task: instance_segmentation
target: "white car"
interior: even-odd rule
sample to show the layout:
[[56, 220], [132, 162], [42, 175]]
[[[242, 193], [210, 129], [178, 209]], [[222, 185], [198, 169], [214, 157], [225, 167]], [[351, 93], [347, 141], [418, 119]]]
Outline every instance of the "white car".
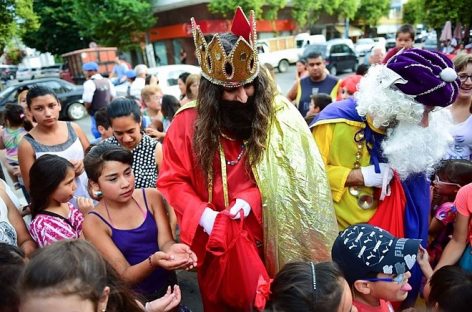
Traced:
[[16, 73], [16, 79], [20, 82], [27, 80], [32, 80], [39, 77], [40, 73], [40, 68], [33, 68], [23, 67], [19, 67]]
[[[180, 90], [178, 86], [178, 79], [179, 75], [185, 72], [192, 74], [201, 74], [201, 68], [196, 66], [183, 64], [178, 64], [176, 65], [163, 65], [161, 66], [148, 68], [148, 74], [156, 75], [159, 81], [159, 85], [164, 94], [174, 95], [178, 100], [180, 97]], [[125, 83], [115, 87], [118, 96], [126, 96], [128, 85], [129, 84]]]
[[375, 44], [375, 41], [371, 38], [360, 38], [362, 39], [358, 39], [355, 45], [355, 50], [358, 56], [363, 56], [369, 51], [370, 51]]

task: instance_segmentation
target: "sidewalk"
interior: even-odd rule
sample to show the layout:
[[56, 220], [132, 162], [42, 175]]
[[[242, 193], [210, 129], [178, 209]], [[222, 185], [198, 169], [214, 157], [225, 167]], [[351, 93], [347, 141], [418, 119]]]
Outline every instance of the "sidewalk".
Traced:
[[182, 304], [186, 305], [193, 312], [203, 312], [203, 308], [200, 295], [197, 278], [197, 272], [182, 271], [178, 271], [177, 276], [179, 284], [182, 294]]

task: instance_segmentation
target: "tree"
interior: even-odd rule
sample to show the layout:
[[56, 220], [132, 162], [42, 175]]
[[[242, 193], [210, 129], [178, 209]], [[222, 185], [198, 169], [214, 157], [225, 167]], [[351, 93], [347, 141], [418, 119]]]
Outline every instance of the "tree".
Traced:
[[0, 54], [12, 38], [16, 37], [21, 37], [25, 31], [39, 28], [38, 18], [32, 9], [32, 0], [2, 0], [0, 3]]
[[335, 11], [339, 6], [340, 0], [328, 1], [330, 0], [317, 0], [313, 1], [301, 0], [293, 0], [292, 15], [297, 22], [300, 28], [308, 24], [314, 24], [318, 19], [323, 10], [329, 14]]
[[41, 21], [41, 25], [39, 29], [35, 31], [30, 31], [25, 34], [23, 38], [25, 44], [40, 51], [47, 51], [52, 53], [58, 55], [74, 50], [88, 47], [88, 43], [91, 41], [90, 38], [80, 36], [81, 28], [85, 26], [80, 25], [73, 19], [74, 13], [74, 0], [36, 0], [34, 4], [34, 9]]
[[424, 0], [411, 0], [409, 1], [403, 5], [403, 22], [406, 23], [414, 25], [414, 24], [423, 23], [424, 21]]
[[134, 47], [144, 38], [144, 34], [149, 28], [155, 24], [156, 20], [152, 12], [150, 1], [142, 0], [73, 0], [73, 20], [79, 25], [81, 25], [79, 33], [82, 36], [90, 38], [96, 41], [101, 45], [110, 46], [116, 46], [125, 49]]
[[287, 0], [211, 0], [208, 6], [210, 12], [220, 14], [227, 18], [232, 18], [236, 8], [240, 6], [247, 15], [250, 10], [254, 10], [256, 18], [261, 18], [263, 13], [263, 7], [266, 6], [268, 7], [267, 16], [264, 16], [270, 19], [276, 19], [277, 14], [279, 10], [285, 6]]
[[390, 0], [361, 0], [361, 3], [355, 15], [355, 20], [359, 21], [367, 26], [376, 26], [381, 17], [385, 16], [388, 14], [390, 7]]

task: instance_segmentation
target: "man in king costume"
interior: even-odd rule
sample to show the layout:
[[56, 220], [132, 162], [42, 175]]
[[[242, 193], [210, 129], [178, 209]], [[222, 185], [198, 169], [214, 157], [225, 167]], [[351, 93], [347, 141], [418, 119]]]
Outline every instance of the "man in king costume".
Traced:
[[[440, 53], [416, 49], [398, 52], [386, 65], [377, 65], [370, 68], [368, 73], [360, 82], [357, 92], [354, 97], [340, 102], [333, 103], [326, 107], [312, 123], [312, 132], [325, 163], [334, 202], [338, 223], [341, 229], [357, 223], [369, 223], [382, 227], [398, 237], [423, 239], [422, 245], [426, 245], [429, 225], [430, 193], [427, 177], [434, 171], [434, 167], [444, 155], [450, 140], [448, 128], [451, 124], [450, 117], [446, 110], [430, 113], [437, 107], [444, 107], [454, 102], [458, 92], [458, 79], [451, 61]], [[416, 297], [421, 277], [418, 266], [414, 267], [410, 281], [415, 291], [411, 292], [411, 298]]]
[[[183, 107], [174, 119], [164, 141], [163, 160], [158, 181], [158, 188], [176, 212], [180, 227], [180, 239], [193, 247], [198, 257], [198, 278], [201, 290], [210, 281], [202, 272], [208, 265], [207, 243], [222, 211], [228, 211], [233, 218], [230, 222], [239, 222], [241, 210], [244, 214], [244, 227], [252, 244], [256, 247], [269, 275], [273, 277], [284, 264], [293, 260], [308, 260], [325, 261], [330, 259], [330, 248], [337, 234], [337, 226], [329, 186], [321, 157], [309, 130], [295, 107], [277, 92], [266, 71], [260, 69], [256, 46], [256, 32], [254, 15], [251, 10], [249, 21], [239, 7], [234, 17], [231, 32], [214, 35], [211, 41], [207, 43], [199, 27], [192, 18], [192, 27], [198, 61], [202, 69], [202, 76], [197, 100]], [[203, 290], [202, 297], [205, 311], [224, 311], [249, 310], [253, 307], [235, 307]], [[235, 293], [240, 286], [236, 280], [233, 286]], [[252, 266], [250, 261], [243, 266]]]

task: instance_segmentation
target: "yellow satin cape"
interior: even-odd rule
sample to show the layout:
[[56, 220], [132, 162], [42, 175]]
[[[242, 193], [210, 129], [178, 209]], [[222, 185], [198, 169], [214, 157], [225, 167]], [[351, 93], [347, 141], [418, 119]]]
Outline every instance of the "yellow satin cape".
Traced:
[[282, 268], [285, 263], [292, 261], [329, 261], [331, 257], [331, 247], [338, 234], [338, 228], [329, 185], [323, 162], [315, 142], [304, 120], [294, 105], [284, 97], [279, 95], [274, 99], [275, 115], [270, 125], [267, 145], [262, 159], [253, 169], [254, 174], [262, 195], [263, 205], [265, 260], [268, 271], [271, 277]]

